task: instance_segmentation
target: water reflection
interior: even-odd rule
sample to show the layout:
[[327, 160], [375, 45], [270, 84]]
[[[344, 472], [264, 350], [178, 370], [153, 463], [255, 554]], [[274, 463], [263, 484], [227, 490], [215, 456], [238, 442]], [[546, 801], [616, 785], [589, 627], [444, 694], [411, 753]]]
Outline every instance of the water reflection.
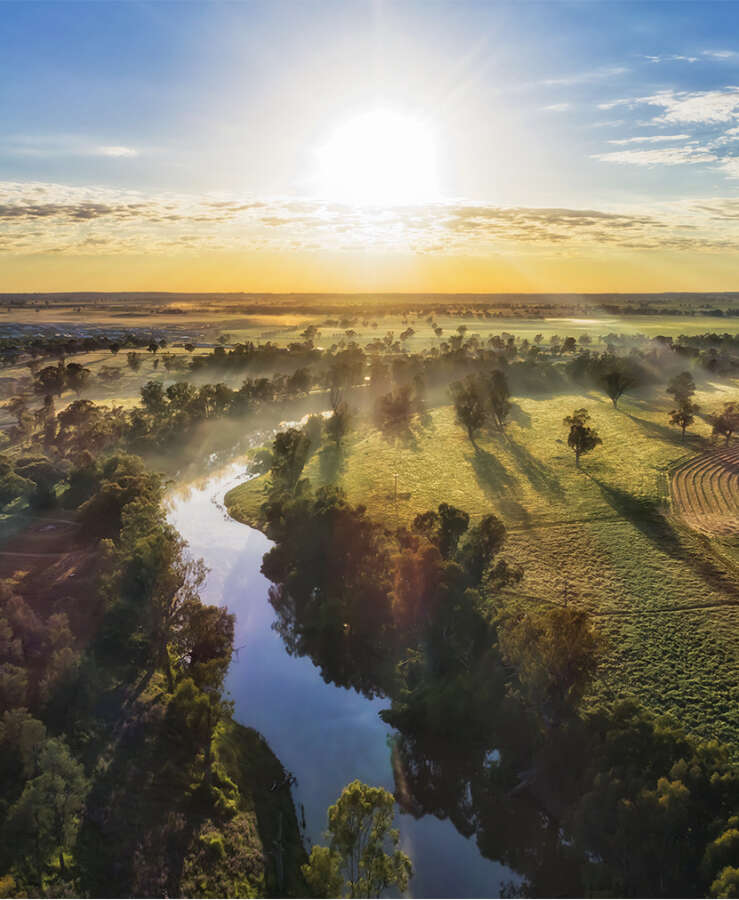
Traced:
[[[202, 592], [205, 602], [226, 605], [236, 614], [235, 657], [226, 683], [235, 703], [236, 719], [261, 731], [285, 766], [298, 778], [294, 793], [299, 816], [303, 804], [308, 840], [318, 841], [325, 826], [326, 809], [353, 778], [394, 790], [399, 776], [397, 734], [377, 715], [388, 701], [366, 698], [355, 691], [326, 683], [308, 657], [289, 656], [273, 625], [275, 614], [268, 601], [269, 582], [260, 574], [261, 557], [272, 544], [260, 533], [228, 518], [222, 505], [223, 494], [244, 479], [244, 462], [235, 462], [201, 480], [171, 488], [169, 519], [189, 543], [192, 555], [202, 557], [211, 570]], [[502, 883], [516, 877], [504, 866], [481, 856], [475, 843], [457, 830], [462, 821], [458, 816], [443, 819], [427, 815], [424, 801], [414, 806], [403, 801], [402, 808], [413, 811], [399, 817], [402, 846], [412, 856], [417, 873], [410, 886], [415, 896], [498, 896]], [[448, 806], [456, 807], [457, 789], [433, 810], [448, 817]], [[460, 830], [470, 833], [469, 823]]]

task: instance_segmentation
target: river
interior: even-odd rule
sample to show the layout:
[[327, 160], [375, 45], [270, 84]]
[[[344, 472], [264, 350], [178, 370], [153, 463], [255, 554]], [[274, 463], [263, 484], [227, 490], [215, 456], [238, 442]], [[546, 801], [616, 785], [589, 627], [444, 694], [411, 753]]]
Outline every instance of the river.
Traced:
[[[390, 742], [393, 732], [377, 715], [389, 703], [382, 699], [370, 700], [353, 690], [325, 683], [310, 659], [289, 656], [279, 635], [272, 628], [274, 613], [268, 601], [269, 582], [260, 573], [261, 559], [271, 543], [263, 534], [230, 518], [223, 505], [224, 493], [246, 478], [244, 463], [231, 463], [192, 483], [175, 485], [170, 489], [168, 518], [188, 543], [192, 556], [202, 558], [210, 571], [200, 595], [205, 602], [225, 606], [236, 615], [234, 658], [227, 677], [227, 688], [235, 704], [236, 720], [261, 732], [283, 764], [298, 779], [292, 791], [299, 819], [304, 809], [306, 844], [320, 842], [326, 825], [326, 811], [352, 779], [394, 790]], [[482, 857], [475, 842], [460, 835], [449, 820], [400, 814], [397, 819], [403, 849], [412, 857], [415, 873], [410, 886], [410, 896], [437, 897], [498, 897], [502, 881], [519, 880], [507, 867]]]

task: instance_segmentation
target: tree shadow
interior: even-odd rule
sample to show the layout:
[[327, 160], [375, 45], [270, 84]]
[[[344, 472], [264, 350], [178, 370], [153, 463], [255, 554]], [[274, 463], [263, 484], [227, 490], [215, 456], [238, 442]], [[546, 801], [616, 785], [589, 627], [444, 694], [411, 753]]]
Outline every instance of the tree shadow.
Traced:
[[381, 428], [380, 431], [385, 441], [392, 446], [410, 450], [418, 452], [420, 448], [417, 437], [410, 426], [406, 428], [398, 429]]
[[689, 431], [686, 432], [685, 441], [682, 441], [680, 429], [674, 426], [662, 425], [639, 417], [627, 412], [619, 410], [626, 416], [636, 423], [648, 436], [688, 449], [704, 449], [705, 443], [702, 437]]
[[558, 479], [548, 466], [532, 455], [527, 448], [513, 440], [508, 434], [507, 441], [509, 451], [514, 458], [519, 469], [537, 492], [554, 496], [560, 498], [564, 496], [564, 491]]
[[517, 480], [508, 471], [497, 457], [475, 444], [471, 461], [479, 484], [486, 492], [495, 496], [501, 496], [517, 489]]
[[512, 422], [514, 422], [523, 428], [530, 428], [532, 424], [532, 418], [520, 405], [516, 403], [512, 403], [510, 408], [509, 417]]
[[335, 481], [344, 468], [345, 460], [345, 455], [341, 447], [333, 443], [325, 445], [318, 454], [319, 460], [319, 469], [321, 478], [324, 483], [331, 483]]
[[584, 473], [599, 487], [606, 501], [619, 515], [637, 528], [654, 546], [674, 559], [686, 563], [714, 590], [727, 593], [734, 598], [739, 598], [739, 588], [729, 575], [709, 558], [710, 548], [710, 541], [703, 536], [695, 535], [696, 541], [701, 545], [700, 549], [691, 547], [682, 540], [679, 531], [674, 527], [661, 510], [659, 501], [648, 498], [638, 497], [607, 484], [589, 472]]
[[522, 522], [528, 522], [530, 518], [529, 513], [514, 497], [518, 492], [518, 481], [493, 454], [474, 444], [474, 455], [468, 458], [472, 465], [479, 485], [489, 496], [495, 498], [497, 507], [504, 515]]
[[149, 706], [139, 706], [131, 716], [115, 726], [117, 734], [108, 766], [97, 774], [88, 797], [75, 852], [85, 863], [79, 867], [84, 876], [81, 887], [86, 895], [104, 897], [141, 895], [154, 896], [178, 896], [185, 853], [192, 836], [201, 825], [203, 812], [183, 785], [182, 773], [190, 762], [186, 742], [181, 742], [178, 751], [168, 737], [164, 704]]

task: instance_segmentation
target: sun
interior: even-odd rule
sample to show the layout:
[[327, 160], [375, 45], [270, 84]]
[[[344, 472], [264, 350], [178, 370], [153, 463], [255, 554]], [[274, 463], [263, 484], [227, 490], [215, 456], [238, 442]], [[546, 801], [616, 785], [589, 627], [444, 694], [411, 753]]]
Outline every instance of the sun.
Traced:
[[318, 169], [315, 181], [318, 192], [327, 198], [342, 202], [390, 205], [434, 199], [438, 192], [435, 149], [432, 129], [419, 119], [386, 109], [379, 109], [352, 118], [336, 129], [317, 152]]

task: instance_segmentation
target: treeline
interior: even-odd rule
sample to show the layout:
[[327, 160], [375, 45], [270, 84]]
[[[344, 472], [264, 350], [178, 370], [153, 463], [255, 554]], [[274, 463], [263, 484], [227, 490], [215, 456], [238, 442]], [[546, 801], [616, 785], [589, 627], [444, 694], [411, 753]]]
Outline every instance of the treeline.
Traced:
[[153, 337], [130, 332], [119, 338], [112, 338], [103, 334], [78, 337], [65, 335], [16, 337], [12, 338], [0, 338], [0, 365], [13, 365], [26, 354], [33, 360], [39, 360], [45, 358], [57, 358], [62, 359], [68, 356], [100, 350], [109, 350], [115, 354], [122, 348], [146, 347], [153, 341]]
[[273, 446], [270, 496], [262, 509], [265, 531], [276, 544], [264, 557], [262, 572], [271, 580], [270, 599], [277, 616], [276, 626], [290, 653], [309, 656], [327, 681], [389, 699], [383, 716], [397, 731], [393, 752], [397, 800], [407, 813], [449, 817], [462, 834], [475, 837], [482, 853], [509, 866], [526, 880], [514, 892], [523, 896], [732, 896], [739, 883], [739, 775], [727, 747], [688, 736], [675, 723], [656, 719], [631, 701], [596, 702], [592, 690], [604, 652], [604, 641], [587, 614], [575, 604], [534, 606], [520, 601], [508, 588], [521, 578], [521, 570], [502, 556], [507, 530], [494, 515], [473, 522], [465, 512], [445, 503], [394, 530], [373, 521], [362, 507], [351, 506], [339, 489], [322, 488], [314, 492], [294, 465], [295, 440], [276, 440]]
[[[162, 481], [136, 457], [124, 454], [94, 459], [90, 454], [64, 477], [63, 503], [74, 515], [63, 557], [84, 586], [68, 595], [56, 595], [43, 570], [0, 584], [0, 832], [0, 884], [5, 896], [49, 895], [108, 896], [237, 896], [294, 890], [302, 850], [286, 819], [286, 847], [295, 857], [280, 885], [255, 836], [253, 798], [240, 792], [241, 770], [226, 771], [219, 747], [241, 740], [222, 686], [233, 647], [233, 616], [225, 609], [204, 604], [197, 593], [206, 574], [201, 562], [189, 559], [184, 543], [162, 514]], [[284, 811], [292, 816], [289, 798]]]

